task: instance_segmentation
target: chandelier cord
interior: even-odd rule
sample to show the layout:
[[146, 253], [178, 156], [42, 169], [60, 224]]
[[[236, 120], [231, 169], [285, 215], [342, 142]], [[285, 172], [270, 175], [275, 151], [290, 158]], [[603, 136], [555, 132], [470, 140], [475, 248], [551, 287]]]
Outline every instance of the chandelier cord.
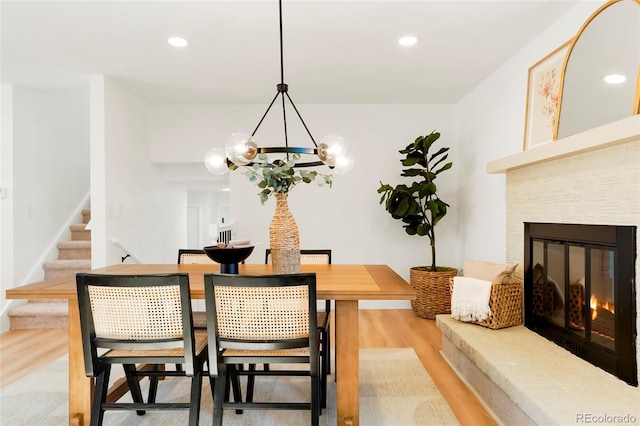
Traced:
[[251, 135], [253, 138], [280, 94], [282, 97], [282, 103], [283, 119], [285, 143], [287, 160], [289, 159], [288, 144], [285, 95], [296, 113], [306, 131], [317, 150], [318, 146], [310, 131], [297, 108], [288, 93], [288, 85], [284, 83], [284, 59], [283, 28], [282, 5], [282, 0], [279, 0], [279, 31], [280, 53], [280, 67], [281, 83], [277, 85], [277, 92], [258, 123]]
[[283, 42], [283, 29], [282, 6], [282, 0], [279, 0], [279, 28], [280, 50], [280, 57], [281, 79], [281, 84], [285, 89], [286, 92], [286, 87], [284, 81], [284, 65]]

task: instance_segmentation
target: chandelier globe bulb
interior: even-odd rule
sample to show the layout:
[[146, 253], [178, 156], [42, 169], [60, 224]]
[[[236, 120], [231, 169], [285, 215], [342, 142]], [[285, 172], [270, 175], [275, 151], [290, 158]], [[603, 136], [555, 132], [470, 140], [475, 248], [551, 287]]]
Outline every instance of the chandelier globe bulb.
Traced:
[[329, 135], [324, 137], [323, 137], [318, 145], [318, 157], [323, 163], [331, 167], [335, 167], [339, 159], [347, 156], [349, 152], [349, 146], [343, 137], [335, 135]]
[[337, 175], [344, 175], [349, 173], [353, 169], [354, 163], [354, 158], [352, 152], [347, 152], [346, 155], [342, 155], [336, 159], [336, 163], [332, 172]]
[[239, 166], [248, 165], [256, 157], [258, 149], [257, 145], [250, 134], [243, 132], [238, 132], [231, 134], [225, 146], [225, 152], [228, 159], [235, 164]]
[[223, 175], [228, 173], [229, 169], [227, 165], [227, 159], [224, 150], [216, 147], [209, 150], [205, 155], [205, 166], [210, 173], [216, 175]]

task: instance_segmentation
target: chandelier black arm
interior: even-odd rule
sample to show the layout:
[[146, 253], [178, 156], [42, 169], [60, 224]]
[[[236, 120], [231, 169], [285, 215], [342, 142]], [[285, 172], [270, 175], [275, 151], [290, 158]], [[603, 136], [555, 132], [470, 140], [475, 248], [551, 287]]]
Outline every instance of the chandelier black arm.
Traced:
[[[294, 168], [298, 168], [315, 167], [322, 166], [325, 164], [321, 161], [316, 161], [312, 162], [302, 162], [296, 163], [294, 164]], [[252, 162], [248, 164], [247, 163], [247, 167], [251, 167], [256, 162]], [[330, 170], [331, 169], [335, 168], [333, 166], [329, 166]]]
[[[282, 105], [283, 123], [284, 129], [285, 147], [287, 148], [289, 147], [288, 142], [287, 125], [286, 112], [286, 108], [284, 94], [286, 94], [286, 92], [281, 92], [282, 98]], [[287, 162], [289, 159], [289, 154], [287, 151], [286, 159], [287, 157]]]
[[300, 120], [308, 134], [314, 145], [317, 149], [317, 144], [302, 117], [294, 103], [291, 98], [288, 94], [288, 92], [283, 93], [286, 95], [293, 108], [297, 114]]
[[273, 153], [287, 153], [306, 154], [317, 155], [317, 149], [313, 148], [297, 147], [258, 147], [257, 149], [258, 153], [262, 153], [266, 154]]
[[[314, 162], [303, 162], [297, 163], [293, 166], [296, 167], [300, 168], [309, 167], [315, 167], [322, 166], [325, 164], [321, 161], [316, 161]], [[331, 169], [334, 167], [328, 167]]]
[[277, 98], [280, 93], [279, 89], [278, 91], [271, 102], [254, 130], [251, 135], [253, 137], [259, 128], [263, 121], [266, 116], [270, 110], [272, 106], [275, 102]]

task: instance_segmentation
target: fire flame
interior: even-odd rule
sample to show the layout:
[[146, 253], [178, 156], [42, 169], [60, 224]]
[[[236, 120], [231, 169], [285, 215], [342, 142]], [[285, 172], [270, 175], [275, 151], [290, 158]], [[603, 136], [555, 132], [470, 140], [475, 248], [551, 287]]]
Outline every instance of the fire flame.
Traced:
[[590, 306], [592, 313], [591, 317], [592, 321], [596, 319], [598, 315], [597, 312], [597, 308], [600, 307], [612, 313], [615, 313], [615, 310], [613, 304], [609, 304], [609, 302], [608, 301], [602, 302], [595, 297], [595, 295], [592, 295], [590, 299]]

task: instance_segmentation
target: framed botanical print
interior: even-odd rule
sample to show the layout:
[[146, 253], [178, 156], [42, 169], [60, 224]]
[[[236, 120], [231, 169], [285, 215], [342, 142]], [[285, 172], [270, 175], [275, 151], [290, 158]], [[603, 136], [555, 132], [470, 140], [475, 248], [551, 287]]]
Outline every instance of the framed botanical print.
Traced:
[[558, 48], [529, 68], [528, 77], [527, 99], [523, 151], [552, 141], [555, 126], [558, 115], [558, 103], [560, 95], [560, 86], [563, 65], [571, 40]]

